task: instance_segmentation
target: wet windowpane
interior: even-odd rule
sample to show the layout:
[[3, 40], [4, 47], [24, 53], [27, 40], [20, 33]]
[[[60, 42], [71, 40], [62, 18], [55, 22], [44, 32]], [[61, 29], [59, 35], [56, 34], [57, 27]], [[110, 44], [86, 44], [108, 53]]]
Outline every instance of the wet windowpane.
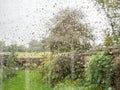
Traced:
[[120, 1], [118, 0], [64, 0], [0, 0], [0, 90], [120, 90]]

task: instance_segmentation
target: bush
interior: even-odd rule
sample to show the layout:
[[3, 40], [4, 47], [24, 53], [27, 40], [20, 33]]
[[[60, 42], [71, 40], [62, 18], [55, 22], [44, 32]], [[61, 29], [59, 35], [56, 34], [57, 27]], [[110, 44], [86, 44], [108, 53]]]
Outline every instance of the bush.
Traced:
[[[60, 87], [63, 87], [68, 89], [67, 87], [73, 88], [73, 90], [107, 90], [113, 90], [112, 84], [111, 80], [112, 81], [114, 66], [115, 65], [112, 60], [110, 56], [105, 52], [98, 52], [97, 54], [93, 55], [84, 63], [84, 62], [79, 54], [74, 54], [74, 58], [75, 62], [74, 61], [75, 67], [74, 66], [75, 72], [75, 78], [76, 79], [72, 80], [71, 75], [71, 56], [70, 54], [58, 56], [57, 57], [53, 56], [49, 56], [42, 64], [41, 68], [44, 79], [46, 79], [51, 85], [52, 86], [56, 86], [53, 88], [61, 90], [64, 89]], [[85, 68], [84, 66], [85, 63]]]
[[54, 88], [54, 90], [81, 90], [80, 87], [80, 81], [78, 80], [74, 80], [74, 81], [67, 78], [66, 77], [64, 81], [57, 84]]
[[15, 61], [17, 60], [17, 56], [15, 52], [15, 48], [13, 47], [11, 47], [10, 51], [10, 55], [9, 53], [8, 58], [7, 56], [5, 61], [4, 59], [3, 75], [3, 79], [9, 78], [15, 76], [16, 74], [16, 65]]
[[88, 61], [86, 64], [86, 68], [85, 72], [86, 82], [85, 84], [87, 89], [90, 90], [107, 90], [111, 89], [109, 90], [113, 89], [111, 87], [111, 78], [114, 64], [113, 64], [112, 60], [108, 54], [104, 52], [98, 52], [97, 54], [92, 56]]
[[[47, 59], [43, 61], [40, 66], [40, 70], [42, 74], [43, 80], [43, 81], [47, 81], [50, 85], [51, 83], [50, 77], [51, 79], [54, 75], [55, 78], [56, 74], [55, 76], [53, 72], [54, 68], [53, 70], [54, 66], [54, 62], [55, 64], [54, 57], [51, 55], [45, 58]], [[52, 76], [52, 74], [53, 74], [53, 75]]]
[[[70, 79], [71, 79], [71, 56], [69, 55], [60, 55], [62, 56], [58, 56], [56, 57], [52, 56], [48, 57], [48, 59], [43, 62], [42, 65], [41, 69], [44, 76], [44, 80], [45, 79], [50, 82], [51, 86], [53, 86], [62, 81], [67, 77]], [[82, 60], [80, 55], [74, 54], [75, 56], [74, 55], [75, 59], [74, 57], [75, 63], [74, 61], [75, 67], [74, 67], [75, 69], [75, 79], [82, 79], [84, 74], [83, 75], [84, 69], [84, 61]]]

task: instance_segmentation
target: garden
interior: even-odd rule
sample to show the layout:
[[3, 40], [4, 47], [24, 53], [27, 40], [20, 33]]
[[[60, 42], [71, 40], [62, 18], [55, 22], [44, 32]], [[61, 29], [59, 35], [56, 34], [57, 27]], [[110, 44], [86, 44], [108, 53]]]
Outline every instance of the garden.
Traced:
[[[2, 89], [5, 90], [118, 90], [120, 89], [116, 89], [116, 83], [115, 78], [119, 79], [119, 63], [117, 63], [113, 61], [116, 56], [113, 59], [113, 56], [119, 53], [119, 50], [117, 50], [115, 53], [115, 49], [112, 50], [108, 52], [109, 48], [103, 51], [96, 51], [98, 52], [93, 51], [91, 52], [95, 52], [90, 54], [90, 52], [78, 53], [74, 52], [70, 53], [71, 52], [65, 53], [53, 54], [48, 52], [45, 54], [41, 53], [41, 56], [39, 56], [44, 58], [44, 59], [40, 64], [40, 65], [36, 67], [36, 64], [38, 64], [31, 61], [33, 63], [28, 62], [24, 63], [23, 66], [18, 67], [16, 60], [18, 59], [17, 54], [19, 53], [15, 53], [13, 48], [6, 59], [5, 65], [1, 70], [1, 72], [4, 74], [1, 77], [3, 81], [2, 84]], [[74, 59], [71, 58], [71, 54], [74, 58]], [[118, 46], [117, 49], [118, 49], [120, 49]], [[28, 53], [26, 54], [30, 54], [32, 53]], [[74, 62], [72, 61], [73, 59], [74, 61]], [[74, 64], [74, 66], [71, 65]], [[72, 71], [73, 69], [74, 71], [74, 72]]]
[[12, 2], [8, 0], [0, 0], [0, 16], [2, 15], [2, 18], [0, 17], [0, 90], [120, 90], [120, 0], [72, 0], [72, 2], [65, 0], [13, 0]]

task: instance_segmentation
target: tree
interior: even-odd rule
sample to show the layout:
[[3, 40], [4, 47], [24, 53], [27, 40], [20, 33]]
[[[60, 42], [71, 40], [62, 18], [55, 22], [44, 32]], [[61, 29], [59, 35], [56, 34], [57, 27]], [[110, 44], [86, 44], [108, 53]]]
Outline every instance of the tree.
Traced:
[[113, 41], [111, 36], [110, 36], [108, 33], [105, 37], [104, 45], [106, 46], [110, 46], [113, 45]]
[[49, 44], [49, 38], [47, 37], [45, 38], [43, 38], [40, 42], [41, 50], [42, 52], [49, 51], [50, 51]]
[[50, 28], [51, 32], [49, 36], [50, 40], [50, 47], [51, 51], [59, 51], [61, 52], [73, 50], [88, 49], [92, 46], [91, 45], [90, 43], [93, 39], [92, 31], [90, 29], [87, 25], [83, 24], [82, 19], [84, 17], [80, 11], [78, 10], [68, 9], [64, 9], [66, 10], [60, 10], [62, 11], [58, 12], [56, 16], [51, 20], [52, 24]]
[[8, 52], [10, 52], [14, 53], [18, 51], [17, 48], [18, 50], [17, 46], [18, 48], [17, 44], [10, 44], [12, 45], [8, 46]]
[[59, 12], [57, 14], [51, 21], [52, 21], [52, 23], [51, 27], [49, 27], [51, 31], [50, 36], [49, 34], [49, 38], [50, 48], [52, 52], [63, 52], [70, 51], [72, 53], [71, 56], [70, 64], [71, 68], [70, 66], [71, 76], [72, 80], [76, 79], [75, 78], [75, 61], [74, 54], [73, 52], [78, 50], [85, 49], [83, 50], [88, 49], [91, 47], [90, 41], [94, 40], [93, 39], [92, 31], [91, 30], [87, 25], [83, 24], [82, 20], [83, 16], [81, 12], [78, 10], [68, 9], [64, 9], [66, 10], [62, 10]]
[[23, 45], [21, 45], [17, 46], [18, 53], [19, 52], [24, 52], [28, 49]]
[[29, 46], [28, 51], [31, 52], [42, 52], [49, 51], [48, 42], [48, 38], [44, 38], [43, 40], [39, 41], [35, 40], [31, 40], [29, 43]]
[[106, 15], [112, 30], [111, 39], [112, 37], [113, 43], [114, 44], [120, 44], [120, 12], [119, 14], [120, 10], [120, 1], [118, 0], [96, 0], [98, 4], [99, 4], [103, 7], [102, 8], [104, 11]]
[[6, 45], [4, 41], [0, 41], [0, 52], [8, 51], [6, 50], [6, 48], [7, 50]]
[[113, 31], [112, 38], [114, 42], [114, 44], [120, 44], [120, 33], [114, 33]]
[[10, 53], [6, 59], [4, 65], [3, 69], [4, 73], [3, 72], [4, 76], [3, 74], [4, 79], [12, 77], [16, 75], [16, 68], [15, 70], [16, 66], [17, 54], [16, 55], [17, 47], [16, 49], [17, 45], [15, 44], [11, 45], [10, 45], [8, 50]]
[[29, 51], [32, 52], [39, 51], [39, 45], [40, 47], [39, 41], [35, 40], [31, 40], [29, 43]]

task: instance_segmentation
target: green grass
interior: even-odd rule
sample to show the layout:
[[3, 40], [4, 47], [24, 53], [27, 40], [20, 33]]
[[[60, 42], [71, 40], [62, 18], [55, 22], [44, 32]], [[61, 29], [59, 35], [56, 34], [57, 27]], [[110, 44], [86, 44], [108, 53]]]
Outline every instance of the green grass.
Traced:
[[[17, 58], [43, 58], [44, 56], [48, 56], [52, 54], [51, 52], [16, 52], [17, 56]], [[66, 52], [62, 53], [58, 53], [54, 54], [55, 57], [59, 56], [63, 54], [67, 54], [69, 52]], [[0, 52], [0, 55], [9, 55], [11, 53], [9, 52]]]
[[42, 77], [39, 71], [35, 70], [27, 71], [22, 70], [24, 71], [18, 71], [18, 75], [15, 77], [8, 79], [3, 82], [3, 90], [53, 90], [50, 86], [44, 83], [43, 84]]
[[26, 70], [20, 70], [22, 71], [18, 71], [18, 75], [15, 77], [13, 77], [4, 81], [2, 85], [2, 90], [83, 90], [83, 89], [77, 86], [70, 84], [71, 85], [66, 85], [64, 82], [62, 85], [58, 85], [57, 88], [52, 89], [54, 88], [52, 88], [47, 84], [43, 82], [41, 73], [37, 70], [33, 70], [27, 71], [29, 70], [24, 71]]
[[18, 52], [16, 53], [18, 58], [43, 58], [41, 57], [46, 56], [50, 54], [50, 52], [30, 52], [32, 53], [26, 52]]
[[[47, 56], [51, 54], [51, 52], [16, 52], [17, 56], [17, 58], [42, 58], [43, 56]], [[0, 52], [0, 55], [9, 55], [11, 53], [9, 52]]]

